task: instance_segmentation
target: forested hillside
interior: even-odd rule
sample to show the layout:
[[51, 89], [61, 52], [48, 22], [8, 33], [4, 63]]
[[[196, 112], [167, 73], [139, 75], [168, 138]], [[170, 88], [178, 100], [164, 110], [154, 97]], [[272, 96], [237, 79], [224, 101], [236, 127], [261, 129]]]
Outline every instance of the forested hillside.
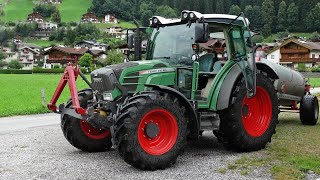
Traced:
[[264, 36], [267, 36], [274, 32], [288, 31], [293, 32], [313, 32], [320, 29], [320, 0], [120, 0], [93, 0], [93, 4], [89, 11], [94, 12], [98, 15], [102, 16], [107, 13], [112, 13], [126, 20], [130, 20], [133, 18], [140, 20], [145, 26], [149, 22], [148, 18], [153, 15], [159, 15], [167, 17], [178, 17], [183, 9], [195, 10], [204, 13], [226, 13], [238, 15], [242, 10], [250, 20], [253, 26], [258, 29], [262, 30]]

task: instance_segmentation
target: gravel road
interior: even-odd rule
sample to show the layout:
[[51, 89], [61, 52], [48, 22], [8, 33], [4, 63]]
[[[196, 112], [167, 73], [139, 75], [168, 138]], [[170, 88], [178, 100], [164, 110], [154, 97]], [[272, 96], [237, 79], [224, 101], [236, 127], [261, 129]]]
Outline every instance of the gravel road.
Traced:
[[184, 155], [179, 158], [175, 166], [166, 170], [150, 171], [141, 171], [131, 167], [123, 161], [115, 150], [109, 152], [97, 153], [87, 153], [77, 150], [66, 141], [61, 131], [59, 123], [59, 116], [54, 114], [46, 114], [42, 115], [23, 116], [6, 118], [0, 118], [0, 179], [6, 180], [11, 179], [105, 179], [194, 179], [271, 179], [271, 175], [266, 168], [262, 168], [256, 169], [246, 176], [242, 176], [237, 170], [229, 171], [225, 174], [218, 172], [218, 168], [226, 168], [228, 164], [240, 158], [243, 154], [231, 152], [224, 149], [211, 132], [204, 133], [204, 136], [197, 142], [189, 146]]

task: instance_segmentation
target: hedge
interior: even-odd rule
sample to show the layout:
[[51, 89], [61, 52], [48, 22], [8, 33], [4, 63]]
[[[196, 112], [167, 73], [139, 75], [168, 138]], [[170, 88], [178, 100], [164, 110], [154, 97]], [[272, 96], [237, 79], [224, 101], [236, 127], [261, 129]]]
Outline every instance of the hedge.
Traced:
[[0, 69], [0, 74], [31, 74], [34, 72], [31, 70], [24, 70], [10, 69]]
[[[65, 70], [64, 68], [52, 69], [45, 69], [39, 68], [35, 68], [32, 70], [25, 70], [9, 69], [0, 69], [0, 74], [34, 74], [32, 73], [39, 74], [60, 74], [64, 72]], [[89, 73], [91, 72], [87, 72], [85, 68], [81, 68], [81, 70], [84, 74]]]

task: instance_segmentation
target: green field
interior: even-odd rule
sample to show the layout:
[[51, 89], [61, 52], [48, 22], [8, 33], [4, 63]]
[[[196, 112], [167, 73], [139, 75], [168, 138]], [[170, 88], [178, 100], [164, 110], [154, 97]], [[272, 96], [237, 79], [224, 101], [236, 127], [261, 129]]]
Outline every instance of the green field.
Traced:
[[[42, 107], [41, 94], [41, 89], [45, 90], [46, 99], [47, 103], [50, 99], [60, 79], [61, 75], [59, 74], [53, 74], [49, 75], [45, 74], [21, 75], [12, 75], [0, 74], [0, 81], [1, 87], [0, 92], [1, 96], [0, 107], [0, 117], [7, 116], [26, 114], [30, 114], [43, 113], [48, 112], [46, 108]], [[77, 81], [78, 87], [78, 91], [88, 86], [84, 83], [81, 78]], [[63, 93], [60, 103], [64, 102], [68, 99], [69, 95], [69, 90]], [[320, 78], [315, 78], [311, 83], [312, 86], [314, 82], [320, 82]]]
[[311, 86], [311, 88], [316, 87], [320, 87], [320, 78], [311, 78], [309, 79]]
[[54, 41], [50, 41], [38, 39], [27, 39], [26, 42], [27, 43], [33, 44], [41, 47], [48, 47], [54, 44], [55, 45], [59, 44], [63, 44], [63, 42]]
[[5, 22], [14, 21], [26, 21], [27, 17], [28, 14], [32, 13], [33, 7], [34, 7], [33, 0], [9, 0], [7, 4], [4, 8], [4, 13], [6, 14], [2, 17]]
[[64, 22], [80, 22], [82, 15], [87, 12], [88, 8], [92, 5], [92, 0], [63, 0], [62, 4], [59, 7], [59, 8], [61, 15], [61, 21]]
[[[1, 96], [0, 107], [0, 117], [7, 116], [27, 114], [33, 114], [49, 112], [46, 107], [42, 107], [41, 89], [45, 89], [45, 97], [46, 102], [49, 102], [56, 87], [62, 75], [47, 75], [43, 74], [23, 75], [10, 75], [0, 74], [0, 82], [1, 86], [0, 91]], [[68, 100], [69, 94], [68, 88], [65, 89], [68, 91], [64, 91], [58, 104], [62, 103]], [[77, 83], [78, 89], [83, 89], [87, 87], [83, 80], [78, 79]]]

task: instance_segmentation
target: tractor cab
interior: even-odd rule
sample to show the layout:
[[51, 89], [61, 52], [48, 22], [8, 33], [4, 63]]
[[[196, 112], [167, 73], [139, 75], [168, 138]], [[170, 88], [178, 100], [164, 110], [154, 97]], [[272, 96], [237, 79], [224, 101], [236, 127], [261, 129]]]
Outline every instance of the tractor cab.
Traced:
[[252, 96], [254, 93], [254, 72], [255, 62], [250, 58], [248, 63], [247, 52], [247, 45], [245, 36], [248, 31], [248, 20], [243, 17], [238, 16], [213, 14], [207, 15], [192, 11], [183, 11], [181, 14], [181, 19], [168, 19], [157, 16], [150, 18], [150, 25], [152, 32], [148, 44], [146, 60], [161, 60], [176, 68], [177, 76], [177, 87], [178, 91], [184, 94], [187, 98], [198, 102], [201, 107], [208, 108], [212, 97], [212, 87], [217, 85], [217, 84], [228, 69], [236, 63], [242, 64], [239, 66], [247, 77], [248, 95]]

